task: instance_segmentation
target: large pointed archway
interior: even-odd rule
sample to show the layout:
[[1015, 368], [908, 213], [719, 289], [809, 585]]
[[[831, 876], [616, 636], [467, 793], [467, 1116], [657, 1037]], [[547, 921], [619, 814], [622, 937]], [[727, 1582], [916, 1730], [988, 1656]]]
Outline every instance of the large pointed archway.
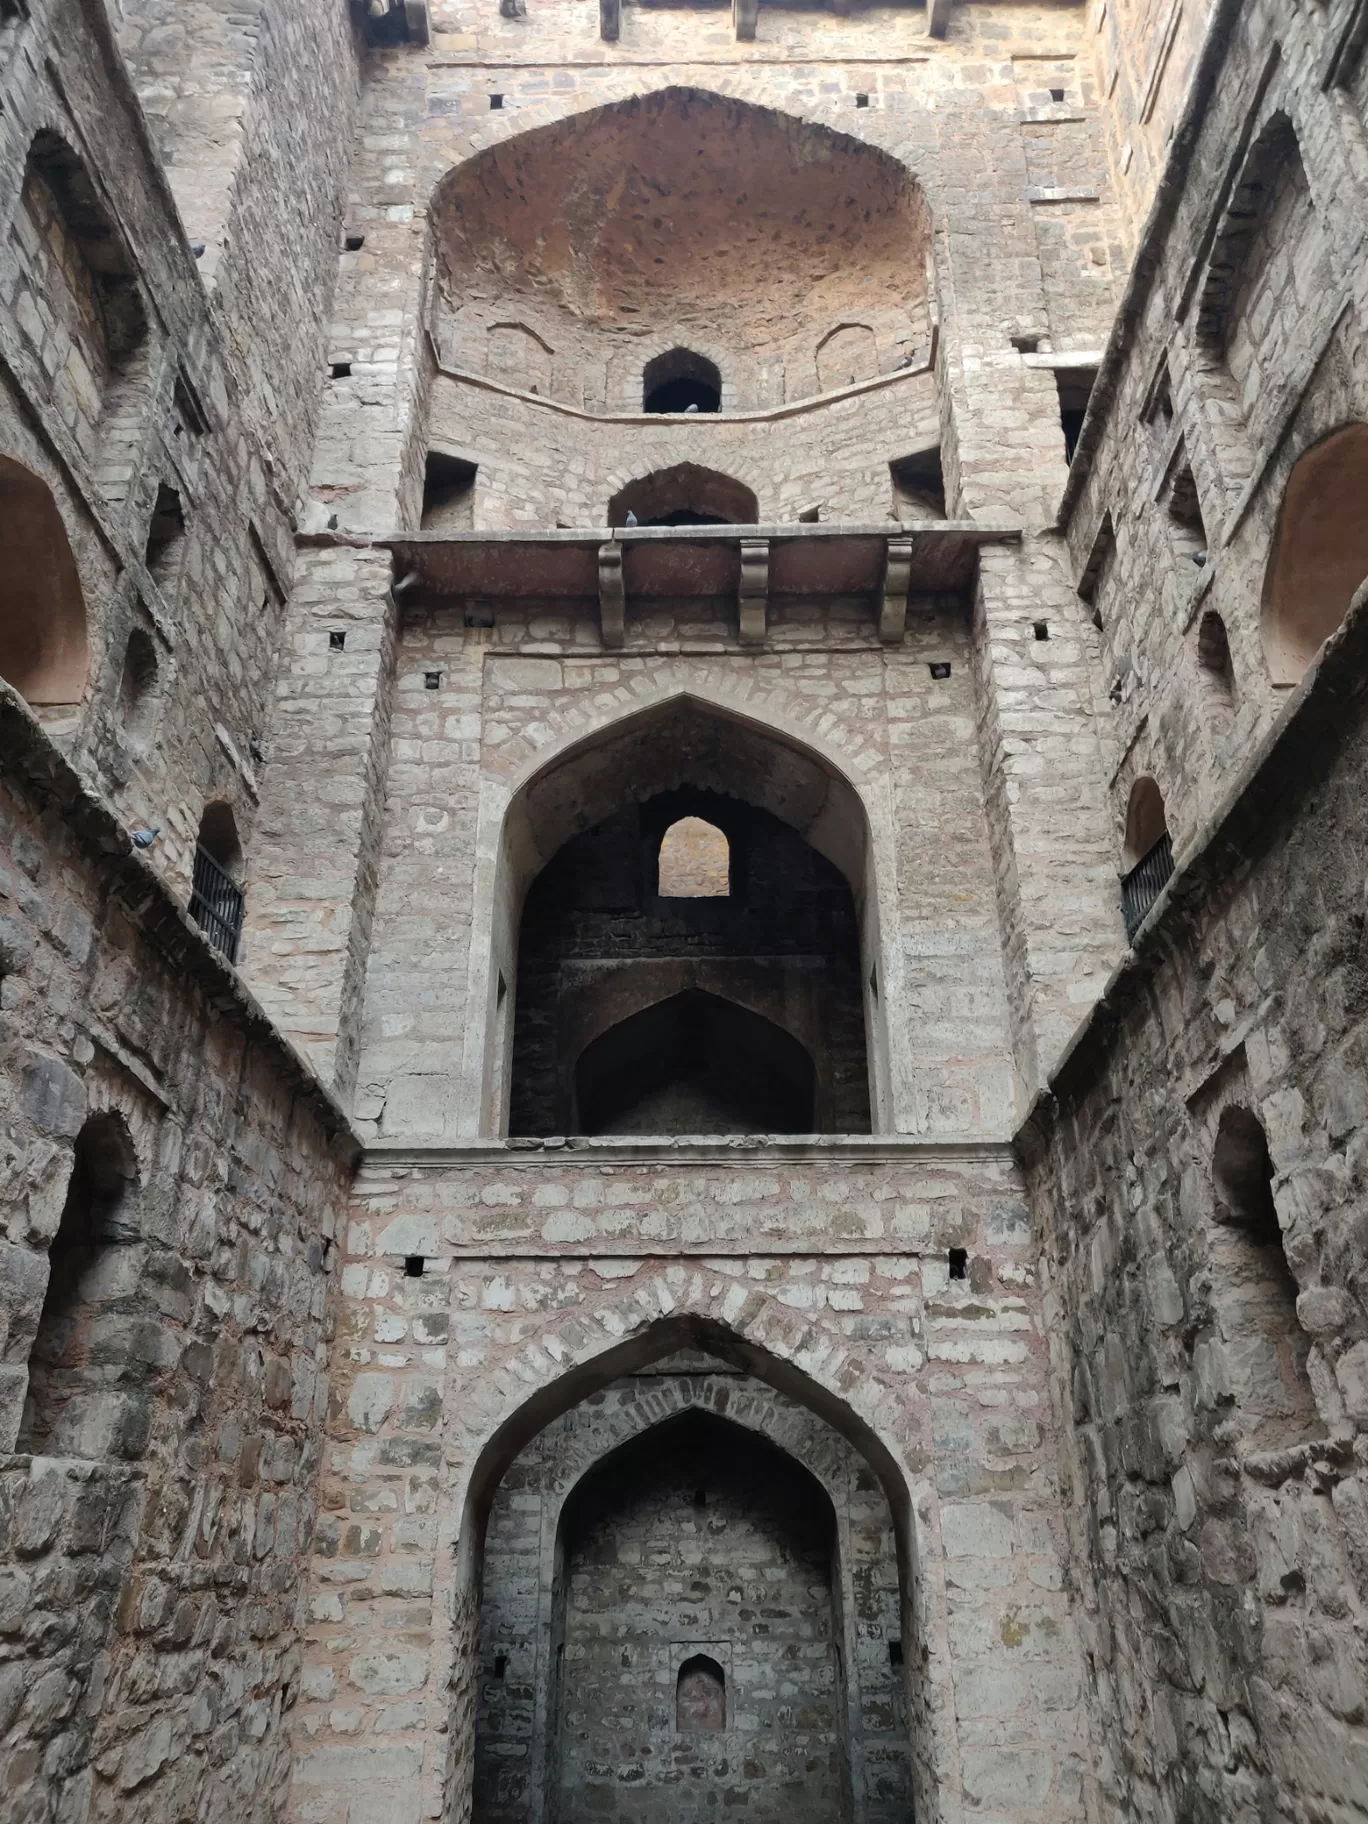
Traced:
[[[680, 691], [568, 743], [512, 791], [493, 826], [480, 845], [488, 861], [490, 950], [473, 960], [471, 1006], [485, 1011], [481, 1124], [485, 1131], [580, 1132], [574, 1116], [574, 1072], [580, 1054], [608, 1026], [599, 989], [620, 998], [618, 1018], [693, 989], [725, 998], [772, 1022], [814, 1056], [818, 1082], [818, 1131], [865, 1131], [890, 1122], [884, 970], [871, 826], [863, 798], [846, 775], [808, 743], [720, 704]], [[670, 817], [697, 808], [753, 848], [755, 911], [748, 915], [744, 888], [734, 902], [709, 900], [686, 912], [654, 891], [652, 868]], [[617, 915], [629, 902], [645, 933], [632, 956], [616, 956], [603, 947], [575, 952], [584, 930], [601, 925], [611, 936], [625, 927]], [[755, 929], [787, 890], [811, 926]], [[514, 1098], [514, 1072], [540, 1072], [535, 1091]], [[520, 997], [520, 968], [531, 959], [543, 973]], [[546, 940], [531, 954], [523, 941], [526, 917]], [[482, 821], [493, 825], [496, 807], [487, 800]], [[533, 884], [544, 874], [549, 885], [533, 896]]]

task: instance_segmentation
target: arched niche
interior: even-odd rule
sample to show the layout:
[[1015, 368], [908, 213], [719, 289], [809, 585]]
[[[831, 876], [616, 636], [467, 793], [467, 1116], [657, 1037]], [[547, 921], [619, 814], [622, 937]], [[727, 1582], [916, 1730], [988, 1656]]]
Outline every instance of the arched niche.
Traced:
[[717, 413], [721, 407], [722, 377], [717, 365], [703, 355], [684, 348], [673, 348], [646, 362], [642, 377], [643, 411], [655, 414], [688, 413]]
[[[435, 323], [439, 345], [455, 367], [481, 372], [483, 327], [496, 320], [537, 320], [557, 350], [555, 397], [596, 409], [588, 376], [609, 374], [608, 392], [616, 403], [642, 372], [626, 353], [625, 332], [649, 336], [656, 348], [706, 349], [725, 368], [731, 405], [759, 402], [761, 374], [752, 351], [763, 345], [791, 378], [787, 396], [798, 397], [816, 381], [813, 352], [825, 331], [855, 315], [898, 324], [881, 355], [889, 370], [929, 337], [928, 264], [931, 231], [921, 190], [905, 167], [888, 154], [829, 128], [707, 91], [672, 86], [541, 126], [499, 142], [450, 172], [433, 191], [429, 212], [434, 249]], [[719, 331], [738, 352], [735, 367], [718, 345]]]
[[[842, 1396], [742, 1334], [696, 1315], [679, 1315], [655, 1323], [571, 1370], [523, 1402], [485, 1446], [469, 1472], [455, 1559], [446, 1804], [450, 1815], [466, 1815], [476, 1757], [474, 1737], [482, 1677], [506, 1678], [511, 1670], [500, 1643], [486, 1629], [481, 1653], [481, 1591], [487, 1530], [501, 1482], [527, 1445], [566, 1418], [569, 1454], [547, 1478], [535, 1560], [540, 1609], [537, 1637], [544, 1640], [554, 1669], [567, 1528], [587, 1487], [618, 1470], [634, 1449], [679, 1420], [718, 1419], [749, 1436], [746, 1448], [785, 1457], [809, 1485], [812, 1508], [831, 1511], [841, 1479], [841, 1451], [847, 1451], [857, 1482], [873, 1490], [890, 1537], [889, 1589], [896, 1580], [897, 1596], [880, 1623], [890, 1645], [876, 1644], [883, 1678], [863, 1675], [887, 1728], [899, 1730], [908, 1780], [914, 1789], [934, 1761], [930, 1752], [907, 1752], [916, 1733], [933, 1736], [938, 1725], [927, 1698], [925, 1654], [901, 1649], [920, 1632], [913, 1516], [908, 1480], [888, 1447]], [[854, 1523], [837, 1507], [831, 1535], [837, 1699], [843, 1710], [843, 1803], [829, 1814], [858, 1820], [864, 1816], [859, 1677], [850, 1676], [859, 1656]], [[556, 1674], [529, 1695], [540, 1715], [532, 1729], [532, 1788], [515, 1816], [529, 1824], [554, 1817]], [[654, 1365], [699, 1370], [671, 1376], [628, 1411], [615, 1409], [610, 1396], [626, 1377]], [[919, 1816], [933, 1813], [933, 1792], [912, 1789], [902, 1803]], [[664, 1662], [669, 1687], [692, 1650], [681, 1648]], [[708, 1496], [707, 1454], [701, 1474], [687, 1478], [687, 1494]], [[595, 1425], [574, 1425], [577, 1409], [592, 1401]], [[475, 1820], [512, 1824], [512, 1817], [475, 1809]], [[704, 1356], [729, 1373], [709, 1378]], [[769, 1405], [745, 1390], [758, 1384]], [[868, 1540], [859, 1548], [867, 1569]], [[534, 1566], [524, 1558], [520, 1579]], [[890, 1677], [897, 1693], [889, 1704]]]
[[1123, 849], [1123, 864], [1128, 869], [1135, 867], [1168, 833], [1167, 816], [1163, 797], [1157, 782], [1147, 774], [1135, 780], [1128, 797]]
[[629, 481], [608, 501], [607, 523], [614, 528], [626, 525], [629, 511], [640, 525], [734, 524], [753, 525], [759, 522], [756, 494], [744, 484], [723, 474], [691, 463], [681, 463]]
[[36, 708], [78, 705], [84, 696], [90, 661], [85, 603], [76, 563], [60, 512], [50, 489], [40, 478], [12, 459], [0, 457], [0, 567], [6, 580], [0, 615], [0, 676]]
[[625, 804], [645, 802], [682, 789], [713, 793], [719, 803], [741, 799], [785, 823], [836, 870], [849, 886], [856, 919], [862, 983], [876, 977], [883, 991], [864, 990], [864, 1016], [869, 1110], [875, 1132], [892, 1125], [888, 1021], [897, 1004], [898, 960], [883, 955], [882, 914], [870, 823], [864, 801], [846, 774], [804, 742], [723, 706], [681, 691], [573, 742], [518, 784], [501, 805], [487, 796], [482, 808], [484, 866], [477, 880], [477, 904], [487, 906], [475, 925], [490, 932], [489, 947], [472, 951], [471, 1046], [479, 1070], [478, 1129], [503, 1133], [508, 1123], [520, 924], [531, 884], [568, 840], [602, 823]]
[[761, 1133], [792, 1134], [817, 1132], [817, 1075], [811, 1053], [775, 1020], [697, 987], [688, 987], [615, 1022], [583, 1049], [574, 1065], [575, 1131], [590, 1134]]
[[1273, 546], [1265, 574], [1262, 598], [1262, 634], [1268, 666], [1275, 684], [1297, 684], [1323, 644], [1340, 626], [1368, 574], [1368, 422], [1344, 425], [1306, 451], [1292, 468], [1280, 506]]

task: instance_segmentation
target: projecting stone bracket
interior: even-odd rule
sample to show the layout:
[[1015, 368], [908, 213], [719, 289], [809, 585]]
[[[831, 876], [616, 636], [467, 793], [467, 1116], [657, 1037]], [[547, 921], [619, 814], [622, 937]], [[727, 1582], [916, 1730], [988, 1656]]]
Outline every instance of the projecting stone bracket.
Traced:
[[946, 38], [951, 12], [952, 0], [927, 0], [927, 35], [934, 38]]
[[887, 544], [879, 614], [879, 639], [886, 644], [900, 644], [905, 633], [914, 544], [913, 539], [890, 539]]
[[599, 547], [598, 566], [601, 636], [604, 648], [621, 649], [625, 642], [625, 593], [623, 573], [623, 547], [613, 542], [606, 542]]
[[756, 37], [759, 0], [733, 0], [733, 21], [736, 40], [741, 41], [753, 41]]
[[600, 0], [600, 35], [603, 40], [614, 42], [619, 39], [621, 27], [621, 0]]
[[738, 621], [740, 642], [745, 645], [760, 645], [765, 642], [767, 631], [767, 606], [769, 583], [769, 540], [742, 540], [740, 578], [738, 597]]

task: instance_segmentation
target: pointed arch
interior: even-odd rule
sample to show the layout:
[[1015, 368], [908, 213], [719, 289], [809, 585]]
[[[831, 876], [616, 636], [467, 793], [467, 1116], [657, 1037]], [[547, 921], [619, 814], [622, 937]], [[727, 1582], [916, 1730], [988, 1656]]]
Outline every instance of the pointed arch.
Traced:
[[486, 780], [480, 807], [472, 942], [459, 1126], [467, 1134], [505, 1130], [512, 1075], [503, 1064], [511, 1054], [519, 925], [526, 896], [534, 878], [567, 840], [595, 825], [633, 798], [641, 801], [685, 782], [741, 798], [783, 820], [844, 875], [852, 890], [859, 927], [872, 1122], [875, 1131], [896, 1130], [911, 1099], [910, 1087], [894, 1075], [893, 1023], [904, 1018], [903, 964], [899, 947], [883, 935], [896, 931], [895, 838], [886, 772], [871, 753], [856, 765], [806, 720], [812, 706], [789, 706], [773, 693], [763, 720], [754, 694], [644, 676], [635, 685], [642, 699], [609, 722], [578, 719], [517, 759], [504, 781]]
[[613, 527], [625, 526], [630, 511], [641, 525], [704, 523], [757, 525], [759, 512], [756, 493], [743, 483], [720, 472], [689, 462], [682, 462], [628, 481], [609, 499], [606, 522]]
[[85, 599], [69, 537], [52, 491], [40, 477], [16, 461], [0, 455], [0, 568], [7, 579], [4, 604], [0, 612], [0, 676], [35, 708], [79, 705], [85, 693], [90, 660]]

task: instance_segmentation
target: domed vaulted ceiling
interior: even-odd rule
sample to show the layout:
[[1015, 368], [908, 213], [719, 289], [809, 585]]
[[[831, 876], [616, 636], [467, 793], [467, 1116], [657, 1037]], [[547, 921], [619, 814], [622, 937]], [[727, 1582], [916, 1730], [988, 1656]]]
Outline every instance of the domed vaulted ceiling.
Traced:
[[451, 175], [433, 203], [439, 277], [438, 338], [446, 365], [592, 410], [640, 411], [645, 363], [669, 349], [693, 349], [721, 370], [723, 411], [760, 408], [806, 397], [911, 364], [929, 343], [927, 216], [919, 188], [901, 164], [853, 139], [746, 104], [687, 90], [670, 90], [527, 133], [492, 149]]

